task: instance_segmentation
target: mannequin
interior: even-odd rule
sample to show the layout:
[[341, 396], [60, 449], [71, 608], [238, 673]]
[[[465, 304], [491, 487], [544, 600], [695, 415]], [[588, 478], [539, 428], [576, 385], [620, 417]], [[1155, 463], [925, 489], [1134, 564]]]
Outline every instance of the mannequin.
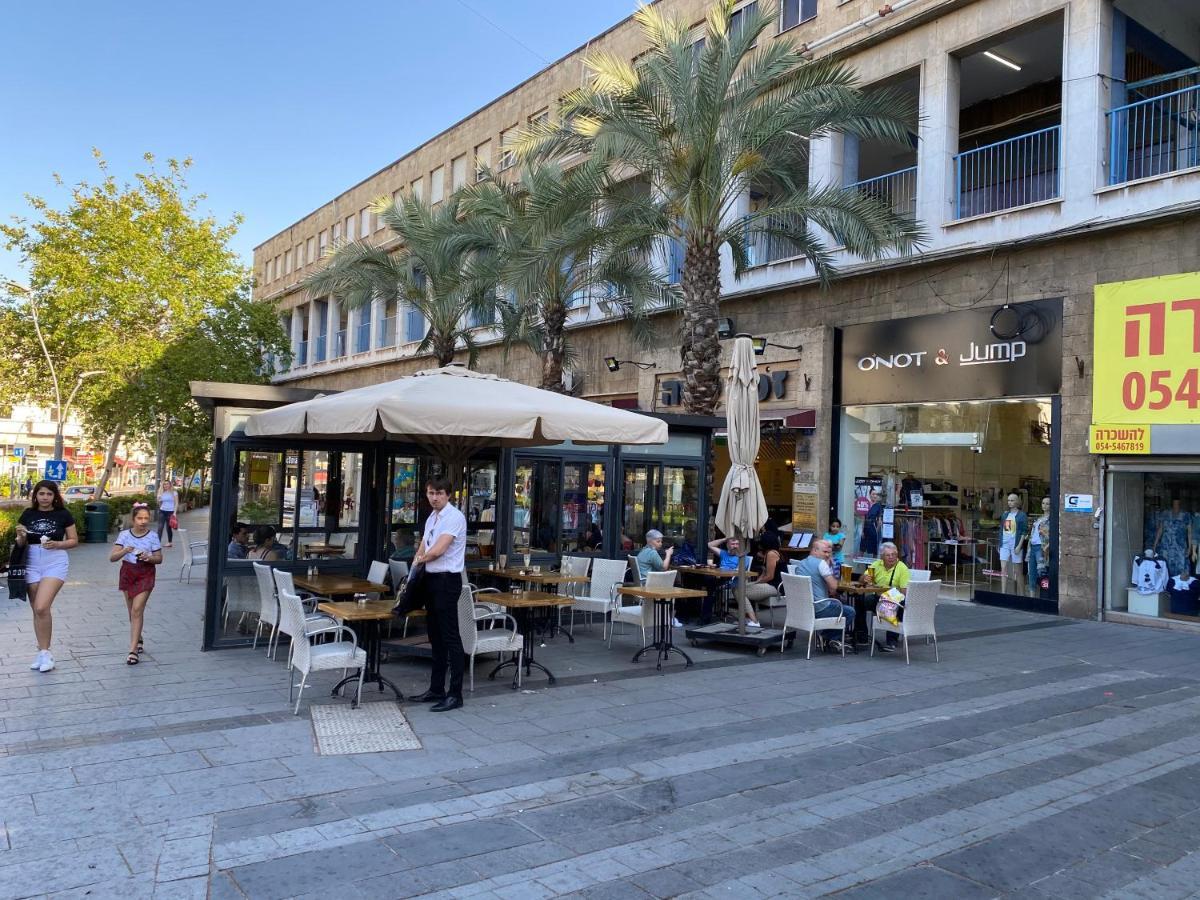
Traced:
[[1002, 518], [999, 553], [1001, 563], [1002, 591], [1009, 593], [1024, 593], [1025, 568], [1023, 564], [1024, 554], [1028, 537], [1028, 520], [1026, 515], [1020, 508], [1020, 496], [1014, 492], [1007, 495], [1007, 510]]
[[1030, 596], [1038, 596], [1040, 592], [1039, 582], [1042, 568], [1048, 569], [1048, 561], [1050, 552], [1049, 539], [1049, 521], [1051, 509], [1051, 501], [1048, 496], [1041, 500], [1041, 514], [1033, 523], [1029, 532], [1027, 562], [1027, 579]]
[[1182, 510], [1181, 499], [1173, 498], [1170, 510], [1161, 512], [1152, 549], [1166, 564], [1171, 575], [1186, 574], [1189, 568], [1188, 563], [1192, 555], [1192, 545], [1194, 538], [1192, 531], [1192, 515]]

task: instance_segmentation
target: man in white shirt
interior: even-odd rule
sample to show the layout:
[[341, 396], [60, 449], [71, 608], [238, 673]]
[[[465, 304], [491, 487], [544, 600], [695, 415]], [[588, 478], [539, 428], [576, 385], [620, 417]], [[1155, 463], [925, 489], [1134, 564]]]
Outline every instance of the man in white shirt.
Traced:
[[[463, 706], [462, 687], [464, 667], [464, 651], [458, 624], [458, 602], [463, 586], [467, 524], [464, 515], [449, 502], [450, 480], [436, 476], [426, 483], [426, 497], [433, 511], [426, 521], [423, 537], [414, 558], [413, 567], [423, 566], [424, 574], [418, 586], [424, 599], [433, 660], [430, 688], [424, 695], [414, 698], [416, 702], [435, 702], [430, 711], [449, 711]], [[447, 668], [450, 674], [449, 689], [446, 684]]]

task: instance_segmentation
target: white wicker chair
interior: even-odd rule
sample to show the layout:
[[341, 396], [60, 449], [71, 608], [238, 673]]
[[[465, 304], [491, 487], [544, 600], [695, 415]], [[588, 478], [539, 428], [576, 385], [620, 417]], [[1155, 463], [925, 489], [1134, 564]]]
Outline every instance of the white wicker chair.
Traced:
[[188, 540], [188, 532], [184, 529], [176, 529], [176, 535], [182, 549], [182, 562], [179, 579], [182, 582], [186, 573], [188, 583], [190, 584], [191, 569], [196, 566], [207, 566], [208, 560], [208, 541], [198, 541], [192, 542]]
[[871, 653], [873, 657], [875, 649], [875, 641], [880, 633], [895, 633], [903, 638], [906, 664], [910, 664], [908, 637], [932, 637], [935, 651], [935, 660], [940, 662], [935, 625], [935, 617], [936, 607], [941, 587], [941, 581], [910, 581], [905, 596], [903, 617], [896, 626], [875, 616], [872, 617], [872, 632]]
[[256, 648], [258, 639], [264, 628], [268, 628], [267, 641], [267, 657], [272, 658], [278, 631], [279, 609], [275, 583], [271, 573], [271, 566], [256, 561], [252, 563], [258, 589], [260, 603], [259, 616], [252, 648]]
[[[613, 626], [617, 623], [627, 623], [639, 626], [642, 633], [642, 643], [646, 643], [646, 627], [654, 628], [654, 601], [648, 601], [638, 605], [624, 606], [618, 605], [614, 606], [611, 617]], [[646, 577], [644, 586], [648, 588], [666, 588], [673, 587], [678, 574], [677, 569], [661, 572], [649, 572]], [[609, 646], [611, 646], [612, 628], [610, 626], [609, 639]], [[632, 563], [636, 568], [636, 560]]]
[[[607, 617], [617, 604], [616, 590], [624, 583], [628, 563], [617, 560], [596, 558], [591, 569], [591, 581], [586, 587], [586, 593], [575, 597], [571, 610], [571, 627], [574, 628], [574, 614], [576, 610], [588, 613], [589, 617], [594, 613], [599, 613], [604, 619], [606, 629], [610, 627]], [[607, 637], [606, 631], [602, 636]]]
[[[314, 646], [302, 625], [304, 611], [300, 598], [294, 593], [280, 590], [279, 595], [281, 614], [281, 627], [287, 626], [293, 630], [291, 666], [302, 672], [293, 712], [296, 716], [310, 672], [340, 669], [344, 672], [356, 666], [360, 673], [354, 701], [355, 707], [359, 703], [367, 658], [366, 651], [358, 646], [357, 637], [350, 627], [339, 624], [335, 629], [338, 640]], [[289, 705], [296, 684], [289, 673]], [[349, 634], [349, 640], [340, 639]]]
[[458, 612], [459, 630], [464, 653], [469, 656], [469, 690], [474, 692], [474, 661], [477, 654], [494, 652], [502, 654], [507, 652], [517, 654], [517, 684], [520, 688], [523, 656], [523, 639], [516, 622], [509, 614], [500, 613], [501, 618], [512, 623], [512, 628], [490, 627], [483, 631], [478, 630], [477, 623], [484, 620], [494, 620], [497, 616], [483, 605], [475, 603], [471, 589], [464, 586], [458, 601]]
[[842, 656], [845, 657], [846, 634], [847, 623], [845, 616], [816, 618], [815, 613], [815, 602], [810, 576], [784, 573], [782, 577], [782, 586], [787, 609], [781, 639], [781, 653], [786, 646], [787, 632], [789, 628], [808, 633], [806, 659], [811, 659], [812, 642], [817, 632], [831, 630], [842, 630]]
[[[324, 613], [306, 610], [305, 604], [323, 599], [311, 595], [301, 601], [303, 614], [300, 620], [303, 624], [298, 632], [309, 637], [319, 634], [327, 634], [335, 631], [341, 626], [336, 619]], [[295, 589], [292, 572], [274, 567], [271, 574], [275, 584], [277, 597], [281, 597], [284, 592], [300, 597], [299, 592]], [[289, 635], [293, 649], [299, 635], [288, 629], [289, 625], [281, 614], [277, 626], [277, 632]], [[292, 650], [289, 650], [288, 666], [292, 665]], [[278, 644], [278, 633], [276, 639], [276, 649]]]

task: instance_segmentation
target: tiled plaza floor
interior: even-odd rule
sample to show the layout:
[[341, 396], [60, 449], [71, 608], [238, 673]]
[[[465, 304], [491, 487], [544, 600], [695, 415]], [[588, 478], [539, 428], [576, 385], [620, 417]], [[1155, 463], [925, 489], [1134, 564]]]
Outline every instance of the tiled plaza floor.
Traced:
[[[1200, 889], [1200, 701], [1200, 638], [1143, 628], [1048, 618], [951, 602], [939, 608], [941, 663], [922, 645], [907, 668], [901, 656], [835, 658], [706, 650], [692, 670], [631, 665], [632, 631], [605, 648], [597, 630], [538, 650], [562, 681], [552, 689], [536, 678], [521, 693], [483, 679], [464, 710], [444, 715], [405, 705], [420, 751], [316, 756], [308, 705], [331, 703], [324, 675], [296, 718], [287, 711], [284, 666], [250, 650], [199, 652], [202, 587], [179, 585], [177, 556], [169, 556], [147, 616], [147, 656], [138, 667], [125, 666], [126, 622], [104, 546], [86, 546], [72, 552], [72, 579], [55, 606], [57, 671], [44, 675], [27, 669], [34, 648], [27, 606], [0, 598], [0, 897], [392, 898], [425, 895], [452, 897], [948, 897], [1185, 897]], [[407, 660], [384, 667], [406, 691], [423, 685], [427, 664]]]

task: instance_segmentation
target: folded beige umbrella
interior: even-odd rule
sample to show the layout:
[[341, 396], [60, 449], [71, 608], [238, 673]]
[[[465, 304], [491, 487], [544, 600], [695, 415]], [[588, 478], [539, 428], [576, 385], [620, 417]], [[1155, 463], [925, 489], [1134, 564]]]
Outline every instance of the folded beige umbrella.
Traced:
[[548, 391], [456, 366], [423, 371], [388, 382], [295, 403], [255, 414], [248, 419], [245, 430], [248, 437], [307, 436], [407, 441], [422, 445], [449, 462], [465, 460], [473, 450], [485, 447], [518, 447], [554, 444], [567, 440], [583, 444], [662, 444], [668, 440], [667, 424], [655, 418]]

